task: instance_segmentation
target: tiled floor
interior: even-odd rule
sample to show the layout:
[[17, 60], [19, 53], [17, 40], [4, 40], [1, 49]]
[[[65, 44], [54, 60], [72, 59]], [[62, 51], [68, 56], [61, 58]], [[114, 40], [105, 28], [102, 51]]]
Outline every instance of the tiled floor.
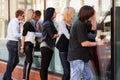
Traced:
[[[12, 80], [22, 80], [23, 67], [19, 65], [17, 66], [16, 67], [12, 74], [12, 77], [16, 78]], [[40, 80], [40, 75], [39, 70], [32, 68], [30, 72], [30, 80]], [[49, 80], [61, 80], [61, 75], [60, 74], [52, 73], [54, 72], [49, 72], [48, 79]], [[2, 80], [2, 78], [6, 68], [6, 62], [0, 61], [0, 80]]]
[[[2, 80], [3, 76], [2, 72], [1, 74], [0, 72], [0, 80]], [[14, 78], [13, 78], [13, 80], [18, 80]]]

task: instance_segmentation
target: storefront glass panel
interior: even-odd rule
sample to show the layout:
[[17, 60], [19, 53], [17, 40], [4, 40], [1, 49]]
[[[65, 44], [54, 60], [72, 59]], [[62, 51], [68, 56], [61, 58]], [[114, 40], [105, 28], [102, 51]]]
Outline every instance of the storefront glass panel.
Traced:
[[116, 62], [114, 64], [115, 68], [115, 72], [117, 73], [114, 73], [116, 80], [120, 80], [120, 75], [119, 77], [120, 71], [120, 61], [119, 63], [120, 59], [120, 35], [119, 37], [120, 31], [119, 32], [120, 28], [120, 0], [116, 0], [115, 3], [115, 30], [114, 30], [116, 35], [114, 36], [115, 40], [116, 41], [114, 41], [116, 45], [115, 44], [116, 49], [115, 47], [116, 54], [115, 52], [115, 57], [114, 61]]

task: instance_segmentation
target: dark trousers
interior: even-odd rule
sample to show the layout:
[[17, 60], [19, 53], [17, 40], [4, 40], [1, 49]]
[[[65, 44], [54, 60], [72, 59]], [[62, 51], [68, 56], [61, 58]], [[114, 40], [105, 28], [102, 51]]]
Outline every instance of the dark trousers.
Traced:
[[30, 42], [25, 42], [25, 46], [24, 50], [25, 54], [25, 58], [23, 72], [23, 79], [28, 80], [29, 80], [29, 77], [31, 66], [33, 62], [33, 55], [32, 57], [33, 49], [33, 44]]
[[70, 80], [70, 64], [67, 59], [67, 57], [68, 53], [66, 52], [59, 52], [59, 54], [61, 62], [63, 69], [63, 73], [62, 80]]
[[50, 62], [52, 58], [53, 52], [52, 50], [46, 47], [41, 47], [40, 51], [41, 50], [42, 59], [41, 57], [41, 67], [40, 74], [41, 80], [48, 80], [48, 69]]
[[18, 63], [19, 62], [18, 51], [18, 42], [16, 41], [8, 41], [7, 44], [7, 48], [9, 53], [7, 65], [5, 74], [4, 75], [3, 80], [12, 80], [11, 75], [12, 77], [12, 73], [14, 69]]

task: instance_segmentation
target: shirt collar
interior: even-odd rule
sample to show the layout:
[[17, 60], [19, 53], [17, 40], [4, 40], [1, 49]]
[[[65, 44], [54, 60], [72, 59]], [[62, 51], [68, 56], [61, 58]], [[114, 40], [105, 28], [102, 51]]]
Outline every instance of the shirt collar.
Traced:
[[19, 21], [16, 17], [15, 20], [18, 24], [19, 22]]

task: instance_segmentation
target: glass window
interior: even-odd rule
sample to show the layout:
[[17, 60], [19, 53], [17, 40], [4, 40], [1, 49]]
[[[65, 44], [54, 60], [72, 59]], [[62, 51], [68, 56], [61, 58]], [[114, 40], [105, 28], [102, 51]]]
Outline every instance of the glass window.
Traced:
[[18, 4], [17, 2], [18, 6], [17, 5], [18, 9], [24, 9], [24, 10], [32, 8], [32, 0], [18, 0]]
[[119, 36], [120, 32], [120, 0], [114, 0], [115, 2], [115, 10], [114, 23], [115, 21], [114, 25], [115, 23], [114, 30], [112, 30], [114, 35], [114, 48], [115, 46], [114, 51], [115, 49], [114, 58], [114, 65], [113, 65], [115, 69], [113, 70], [117, 73], [114, 73], [114, 76], [116, 80], [119, 80], [120, 78], [120, 74], [119, 76], [120, 72], [120, 61], [119, 63], [120, 59], [120, 34]]
[[31, 4], [32, 2], [32, 0], [26, 0], [28, 1], [26, 2]]
[[8, 0], [0, 0], [0, 59], [3, 60], [7, 60], [7, 56], [6, 58], [7, 54], [7, 50], [5, 44], [6, 46], [6, 41], [5, 37], [6, 39], [6, 34], [7, 30], [6, 30], [8, 22]]
[[[6, 0], [7, 1], [3, 0], [0, 0], [0, 39], [5, 39], [6, 33], [5, 31], [7, 30], [5, 28], [8, 26], [6, 25], [8, 18], [8, 1]], [[5, 11], [5, 9], [6, 9], [6, 10]]]
[[25, 9], [25, 6], [23, 4], [19, 4], [18, 7], [20, 9]]
[[18, 0], [18, 2], [24, 2], [26, 0]]

